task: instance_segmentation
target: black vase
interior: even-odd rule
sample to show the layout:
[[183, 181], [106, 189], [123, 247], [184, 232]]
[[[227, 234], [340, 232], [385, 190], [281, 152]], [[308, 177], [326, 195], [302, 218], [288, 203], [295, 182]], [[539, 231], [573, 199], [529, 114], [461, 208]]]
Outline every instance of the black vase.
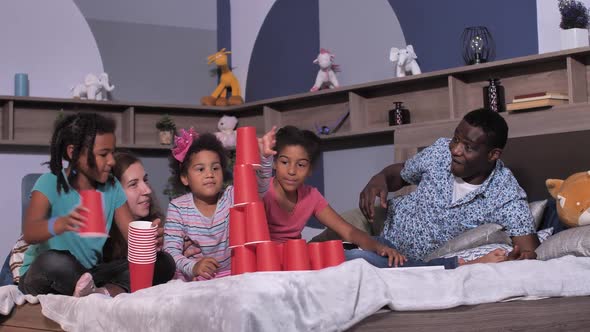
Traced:
[[506, 110], [505, 97], [504, 88], [501, 84], [499, 79], [493, 78], [489, 80], [489, 85], [483, 88], [483, 94], [484, 108], [497, 112], [505, 112]]
[[390, 126], [406, 124], [410, 123], [410, 115], [409, 110], [403, 107], [403, 103], [401, 102], [394, 102], [394, 106], [395, 105], [394, 109], [390, 110], [388, 116], [389, 124]]

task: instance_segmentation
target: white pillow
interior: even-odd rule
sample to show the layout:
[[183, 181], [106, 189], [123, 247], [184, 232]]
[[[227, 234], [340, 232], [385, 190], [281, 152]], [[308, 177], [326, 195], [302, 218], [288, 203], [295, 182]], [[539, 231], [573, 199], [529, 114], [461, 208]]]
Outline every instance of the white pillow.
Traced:
[[511, 244], [511, 241], [508, 235], [502, 231], [503, 226], [493, 223], [489, 223], [478, 226], [463, 233], [452, 239], [442, 246], [424, 258], [427, 261], [453, 253], [487, 244], [493, 244], [497, 243], [502, 244]]
[[548, 200], [543, 200], [539, 201], [534, 201], [529, 203], [529, 207], [534, 219], [534, 224], [535, 230], [538, 230], [541, 224], [545, 208], [547, 204]]
[[566, 255], [585, 256], [590, 256], [590, 226], [583, 226], [581, 227], [576, 227], [565, 230], [551, 236], [540, 245], [536, 250], [538, 256], [537, 258], [541, 260], [546, 260], [561, 257]]

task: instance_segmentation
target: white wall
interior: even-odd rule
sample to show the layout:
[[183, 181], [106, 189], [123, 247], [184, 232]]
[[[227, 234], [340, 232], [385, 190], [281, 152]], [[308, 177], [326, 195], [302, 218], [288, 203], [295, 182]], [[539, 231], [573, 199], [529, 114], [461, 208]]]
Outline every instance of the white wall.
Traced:
[[250, 60], [256, 39], [266, 17], [276, 0], [250, 0], [246, 1], [240, 0], [230, 0], [230, 6], [231, 28], [231, 49], [232, 53], [231, 57], [232, 71], [240, 83], [241, 92], [242, 96], [246, 97], [245, 93]]
[[54, 97], [71, 97], [70, 87], [83, 80], [84, 76], [90, 72], [103, 72], [103, 66], [96, 42], [86, 21], [72, 0], [54, 0], [50, 1], [36, 0], [0, 0], [0, 44], [2, 48], [0, 55], [0, 95], [14, 95], [14, 74], [18, 72], [29, 73], [29, 92], [31, 96]]
[[[561, 49], [560, 42], [560, 29], [559, 25], [561, 19], [558, 7], [557, 1], [537, 0], [537, 19], [538, 37], [539, 53], [543, 53], [557, 51]], [[588, 7], [590, 7], [590, 0], [579, 0]]]
[[339, 82], [342, 86], [394, 78], [395, 74], [394, 68], [389, 60], [389, 54], [391, 47], [406, 47], [406, 42], [398, 18], [387, 0], [378, 0], [366, 1], [360, 6], [357, 0], [320, 0], [319, 4], [320, 38], [320, 47], [329, 49], [335, 56], [335, 63], [341, 66], [342, 71], [337, 74]]
[[127, 0], [123, 1], [117, 0], [74, 0], [87, 19], [132, 23], [146, 24], [212, 30], [217, 30], [217, 0], [168, 0], [164, 1], [158, 0]]
[[349, 149], [334, 151], [328, 151], [323, 153], [324, 173], [324, 190], [325, 196], [335, 210], [340, 213], [358, 207], [358, 202], [359, 194], [372, 176], [394, 162], [394, 145], [383, 145], [373, 147]]

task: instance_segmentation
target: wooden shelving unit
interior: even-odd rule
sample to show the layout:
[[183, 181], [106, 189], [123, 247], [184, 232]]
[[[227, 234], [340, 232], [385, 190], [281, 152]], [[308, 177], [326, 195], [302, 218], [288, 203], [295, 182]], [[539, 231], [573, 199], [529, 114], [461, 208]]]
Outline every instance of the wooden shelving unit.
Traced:
[[[490, 77], [499, 78], [505, 88], [507, 103], [516, 95], [542, 91], [568, 92], [568, 104], [554, 107], [549, 110], [505, 115], [510, 125], [510, 137], [590, 129], [589, 95], [590, 47], [565, 51], [535, 55], [451, 69], [339, 88], [270, 99], [229, 107], [209, 107], [186, 105], [133, 104], [122, 102], [98, 102], [69, 99], [0, 96], [0, 146], [6, 148], [24, 146], [48, 146], [55, 117], [61, 109], [66, 112], [99, 112], [116, 119], [118, 146], [134, 149], [159, 151], [170, 148], [158, 145], [155, 124], [162, 114], [169, 113], [180, 127], [194, 126], [197, 132], [216, 131], [217, 121], [224, 114], [238, 116], [241, 126], [256, 126], [260, 135], [273, 126], [294, 125], [312, 130], [315, 125], [331, 125], [346, 112], [350, 112], [350, 116], [336, 133], [321, 137], [327, 142], [347, 140], [357, 142], [377, 136], [396, 143], [396, 160], [403, 160], [414, 153], [420, 145], [439, 136], [447, 136], [464, 114], [483, 105], [482, 90]], [[393, 101], [402, 101], [411, 113], [411, 124], [399, 126], [388, 126], [388, 111], [393, 108]]]

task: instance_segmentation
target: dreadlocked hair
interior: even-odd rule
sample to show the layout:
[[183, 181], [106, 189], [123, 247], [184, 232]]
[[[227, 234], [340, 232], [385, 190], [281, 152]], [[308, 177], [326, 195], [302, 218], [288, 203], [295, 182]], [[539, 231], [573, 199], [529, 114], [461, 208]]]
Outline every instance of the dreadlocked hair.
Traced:
[[[96, 135], [101, 134], [114, 133], [116, 125], [114, 120], [95, 113], [77, 113], [66, 116], [56, 123], [51, 141], [49, 167], [51, 173], [57, 176], [57, 192], [61, 193], [62, 188], [65, 193], [69, 192], [69, 188], [68, 183], [71, 183], [77, 174], [80, 155], [87, 148], [87, 164], [91, 169], [96, 167], [96, 162], [93, 151]], [[63, 165], [63, 160], [69, 162], [70, 172], [66, 181], [62, 171]], [[73, 145], [74, 149], [70, 159], [66, 149], [69, 145]], [[112, 175], [109, 178], [109, 182], [114, 183]]]
[[201, 151], [210, 151], [218, 154], [219, 157], [224, 179], [230, 176], [228, 169], [228, 152], [214, 134], [210, 133], [206, 133], [201, 135], [193, 141], [186, 154], [183, 161], [181, 163], [171, 155], [169, 158], [169, 165], [173, 179], [171, 182], [175, 192], [180, 193], [187, 193], [191, 190], [181, 182], [181, 175], [186, 175], [190, 166], [191, 159], [193, 155], [198, 153]]

